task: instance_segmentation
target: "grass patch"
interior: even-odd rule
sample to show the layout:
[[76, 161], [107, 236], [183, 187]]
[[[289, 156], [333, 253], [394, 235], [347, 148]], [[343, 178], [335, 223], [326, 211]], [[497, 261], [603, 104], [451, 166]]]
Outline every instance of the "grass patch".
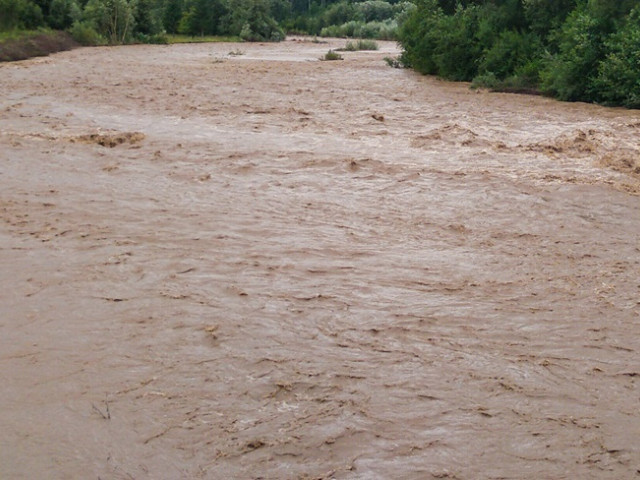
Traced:
[[0, 62], [23, 60], [26, 59], [39, 56], [46, 56], [52, 53], [71, 49], [79, 46], [67, 32], [48, 30], [26, 31], [16, 31], [0, 32]]
[[403, 68], [403, 65], [401, 61], [400, 57], [391, 57], [387, 56], [383, 59], [387, 64], [387, 65], [393, 68]]
[[10, 30], [8, 31], [0, 31], [0, 42], [4, 42], [10, 40], [16, 40], [29, 38], [37, 35], [48, 31], [44, 30]]
[[324, 56], [319, 59], [323, 61], [328, 61], [343, 60], [343, 57], [338, 53], [333, 50], [329, 50]]
[[349, 41], [347, 42], [344, 48], [345, 51], [374, 51], [379, 49], [378, 43], [376, 41], [372, 40], [361, 39], [356, 41], [357, 42]]
[[171, 34], [166, 35], [169, 44], [192, 43], [219, 43], [223, 42], [234, 43], [240, 42], [242, 41], [240, 37], [230, 36], [194, 36]]

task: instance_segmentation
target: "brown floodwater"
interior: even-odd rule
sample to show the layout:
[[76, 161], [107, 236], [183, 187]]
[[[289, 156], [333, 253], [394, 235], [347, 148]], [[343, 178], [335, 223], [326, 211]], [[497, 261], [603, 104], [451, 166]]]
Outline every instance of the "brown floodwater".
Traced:
[[431, 479], [627, 479], [640, 478], [640, 113], [536, 97], [485, 92], [388, 67], [382, 57], [398, 55], [396, 44], [382, 42], [379, 52], [344, 53], [344, 61], [322, 62], [317, 58], [345, 41], [322, 43], [294, 39], [278, 44], [213, 44], [80, 49], [0, 67], [0, 479]]

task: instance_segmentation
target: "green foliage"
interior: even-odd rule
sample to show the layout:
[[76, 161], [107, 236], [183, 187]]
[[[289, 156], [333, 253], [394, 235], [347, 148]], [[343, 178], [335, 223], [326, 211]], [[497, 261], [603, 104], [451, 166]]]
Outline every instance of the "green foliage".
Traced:
[[541, 73], [543, 91], [563, 100], [575, 101], [580, 100], [586, 100], [590, 98], [592, 81], [597, 71], [598, 62], [602, 54], [602, 39], [599, 33], [598, 22], [587, 9], [577, 9], [571, 13], [557, 34], [559, 52], [547, 60], [546, 66]]
[[621, 30], [610, 37], [606, 43], [607, 54], [599, 66], [598, 75], [593, 82], [594, 86], [603, 102], [614, 105], [621, 105], [632, 108], [640, 108], [640, 7], [632, 11], [625, 26]]
[[21, 13], [21, 17], [22, 23], [26, 29], [31, 29], [41, 27], [45, 25], [43, 13], [41, 7], [40, 7], [34, 3], [27, 1], [22, 2], [24, 4], [23, 9]]
[[326, 61], [343, 60], [343, 57], [338, 53], [332, 50], [329, 50], [320, 60]]
[[523, 0], [522, 2], [526, 21], [531, 31], [545, 37], [550, 31], [558, 28], [565, 20], [567, 16], [575, 6], [576, 0]]
[[397, 23], [393, 20], [386, 20], [382, 22], [371, 22], [365, 23], [357, 21], [351, 21], [341, 25], [336, 25], [323, 28], [320, 33], [320, 36], [325, 37], [356, 38], [362, 38], [382, 40], [392, 40], [396, 38], [397, 32]]
[[404, 47], [402, 61], [423, 73], [434, 74], [453, 80], [471, 80], [477, 73], [478, 65], [482, 52], [481, 46], [477, 39], [480, 24], [477, 7], [470, 7], [466, 9], [459, 8], [451, 15], [445, 15], [436, 0], [420, 0], [416, 9], [409, 16], [401, 28], [399, 35], [400, 41]]
[[383, 40], [395, 40], [397, 36], [397, 28], [406, 18], [411, 10], [415, 8], [414, 4], [408, 1], [393, 3], [382, 0], [376, 0], [354, 1], [340, 0], [316, 11], [312, 11], [304, 16], [300, 16], [293, 20], [284, 23], [289, 31], [319, 35], [326, 37], [346, 37], [367, 38]]
[[227, 9], [228, 13], [222, 21], [223, 25], [227, 25], [227, 30], [220, 33], [235, 35], [239, 35], [244, 41], [280, 41], [284, 39], [285, 34], [276, 21], [271, 15], [271, 3], [267, 0], [228, 0]]
[[136, 30], [135, 28], [136, 37], [150, 40], [153, 39], [159, 39], [158, 35], [164, 32], [164, 28], [162, 22], [162, 16], [163, 12], [162, 5], [156, 0], [137, 0], [134, 11], [134, 15]]
[[[392, 66], [410, 66], [422, 73], [438, 75], [447, 79], [473, 81], [473, 85], [508, 91], [540, 91], [564, 100], [594, 101], [609, 104], [640, 108], [640, 7], [636, 0], [270, 0], [0, 0], [0, 32], [45, 27], [66, 30], [83, 45], [118, 44], [131, 42], [162, 43], [182, 41], [210, 41], [226, 36], [231, 40], [260, 41], [278, 41], [284, 39], [284, 30], [315, 35], [363, 39], [398, 39], [404, 49], [400, 58], [386, 60]], [[362, 40], [347, 43], [346, 49], [356, 50], [375, 48]]]
[[532, 33], [522, 33], [512, 30], [504, 30], [498, 37], [490, 48], [485, 51], [478, 70], [483, 74], [492, 73], [497, 79], [504, 79], [510, 76], [518, 69], [526, 65], [533, 60], [541, 49], [541, 42], [537, 35]]
[[34, 29], [44, 25], [44, 17], [41, 7], [29, 0], [0, 0], [0, 31], [16, 29]]
[[361, 39], [354, 42], [352, 41], [347, 42], [343, 50], [350, 51], [355, 51], [366, 50], [372, 51], [380, 49], [378, 43], [372, 40], [365, 40]]
[[183, 11], [183, 15], [179, 23], [178, 30], [179, 33], [190, 35], [217, 35], [222, 33], [222, 29], [221, 21], [229, 12], [227, 5], [220, 0], [186, 0]]
[[83, 15], [83, 20], [95, 29], [97, 33], [107, 39], [110, 44], [122, 44], [131, 40], [135, 25], [134, 11], [135, 5], [135, 0], [89, 0], [85, 7]]
[[92, 25], [86, 22], [75, 21], [70, 30], [70, 33], [74, 39], [80, 44], [86, 46], [90, 46], [103, 45], [107, 43], [106, 39], [99, 34]]
[[275, 18], [284, 19], [291, 15], [291, 0], [0, 0], [0, 31], [15, 29], [35, 28], [44, 25], [57, 29], [68, 30], [84, 44], [97, 44], [101, 43], [120, 44], [135, 41], [154, 43], [169, 41], [164, 32], [174, 33], [178, 32], [191, 36], [212, 36], [227, 35], [242, 38], [249, 41], [278, 41], [284, 39], [284, 32]]
[[399, 30], [399, 40], [403, 47], [402, 62], [421, 72], [455, 80], [473, 80], [473, 85], [508, 91], [541, 91], [563, 100], [576, 101], [593, 101], [640, 108], [640, 8], [635, 0], [417, 0], [416, 7], [409, 11]]
[[424, 74], [438, 74], [438, 68], [434, 54], [438, 46], [441, 23], [446, 16], [436, 0], [419, 0], [416, 9], [412, 11], [398, 32], [399, 40], [403, 47], [401, 61], [406, 65], [411, 67]]
[[335, 26], [344, 24], [354, 19], [356, 14], [356, 10], [353, 3], [349, 3], [342, 1], [329, 6], [321, 16], [322, 21], [325, 26]]
[[241, 39], [235, 36], [191, 36], [171, 34], [167, 34], [162, 36], [164, 36], [169, 44], [192, 43], [204, 43], [227, 42], [229, 43], [234, 42], [239, 42]]
[[164, 7], [162, 13], [162, 23], [166, 32], [172, 34], [178, 33], [181, 18], [183, 17], [184, 0], [165, 0]]
[[390, 3], [382, 0], [367, 0], [355, 4], [355, 14], [359, 17], [358, 19], [366, 23], [376, 21], [382, 21], [393, 17], [394, 12], [393, 7]]
[[387, 65], [393, 68], [403, 68], [403, 65], [400, 59], [401, 58], [396, 58], [387, 56], [382, 59], [387, 63]]
[[463, 81], [472, 79], [477, 73], [479, 60], [481, 56], [481, 46], [475, 40], [478, 29], [478, 9], [474, 7], [464, 9], [460, 8], [451, 16], [444, 17], [441, 22], [436, 50], [433, 55], [439, 74], [444, 78]]
[[55, 29], [64, 30], [69, 29], [73, 24], [75, 22], [80, 20], [82, 15], [82, 11], [76, 0], [52, 0], [49, 6], [49, 13], [47, 17], [47, 22], [50, 27]]

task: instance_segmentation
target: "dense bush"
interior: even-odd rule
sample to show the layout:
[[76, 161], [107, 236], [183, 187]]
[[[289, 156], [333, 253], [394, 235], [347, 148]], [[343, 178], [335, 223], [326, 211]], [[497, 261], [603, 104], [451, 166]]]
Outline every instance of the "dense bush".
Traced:
[[70, 28], [74, 22], [81, 20], [82, 11], [78, 3], [74, 0], [52, 0], [49, 7], [48, 23], [50, 27], [54, 29], [65, 30]]
[[606, 55], [603, 61], [599, 63], [598, 75], [593, 81], [594, 89], [604, 103], [615, 105], [621, 105], [633, 108], [640, 108], [640, 6], [629, 15], [627, 23], [620, 31], [611, 36], [605, 45]]
[[328, 27], [324, 27], [320, 32], [320, 36], [325, 37], [354, 38], [358, 38], [384, 40], [392, 40], [396, 38], [397, 32], [397, 24], [395, 20], [388, 19], [384, 21], [375, 21], [366, 23], [358, 21], [350, 21], [341, 25], [333, 25]]
[[599, 35], [598, 22], [586, 9], [578, 9], [571, 13], [558, 32], [553, 32], [553, 36], [558, 40], [559, 52], [548, 60], [542, 72], [542, 90], [563, 100], [575, 101], [588, 98], [591, 91], [591, 86], [593, 78], [597, 71], [598, 62], [602, 55], [602, 40]]
[[339, 54], [333, 50], [329, 50], [324, 56], [320, 58], [320, 60], [327, 61], [343, 60], [343, 57]]
[[435, 57], [435, 53], [439, 47], [441, 29], [444, 24], [445, 15], [437, 0], [419, 0], [415, 9], [400, 28], [398, 33], [403, 49], [401, 60], [404, 65], [409, 66], [424, 74], [440, 74]]
[[396, 3], [378, 0], [353, 1], [341, 0], [336, 3], [329, 4], [326, 8], [312, 9], [307, 13], [284, 23], [287, 30], [326, 37], [354, 37], [387, 40], [397, 40], [397, 31], [398, 25], [404, 22], [415, 5], [407, 0]]
[[513, 30], [504, 30], [495, 40], [493, 44], [485, 50], [480, 61], [479, 70], [480, 74], [492, 74], [499, 79], [504, 79], [513, 75], [534, 60], [540, 51], [541, 47], [541, 43], [536, 34], [528, 32], [523, 34]]
[[382, 0], [367, 0], [355, 4], [355, 11], [360, 20], [364, 21], [365, 23], [375, 21], [382, 21], [391, 18], [394, 12], [391, 4]]
[[72, 36], [79, 44], [87, 46], [107, 44], [106, 39], [99, 34], [98, 33], [93, 26], [86, 22], [76, 22], [71, 26], [70, 32]]
[[398, 33], [403, 49], [402, 62], [423, 73], [438, 75], [447, 79], [473, 81], [474, 85], [503, 90], [540, 91], [564, 100], [593, 101], [640, 108], [640, 10], [637, 0], [457, 0], [416, 0], [416, 7], [409, 12]]
[[284, 33], [275, 20], [270, 14], [270, 3], [266, 0], [228, 0], [227, 8], [228, 14], [222, 18], [222, 24], [227, 25], [226, 30], [222, 29], [219, 33], [238, 35], [244, 40], [249, 41], [280, 41], [284, 39]]
[[345, 46], [343, 50], [348, 51], [358, 51], [365, 50], [374, 51], [379, 49], [378, 43], [372, 40], [365, 39], [361, 39], [356, 41], [348, 41]]
[[0, 0], [0, 32], [17, 28], [34, 29], [44, 25], [44, 16], [41, 7], [35, 3], [29, 0]]

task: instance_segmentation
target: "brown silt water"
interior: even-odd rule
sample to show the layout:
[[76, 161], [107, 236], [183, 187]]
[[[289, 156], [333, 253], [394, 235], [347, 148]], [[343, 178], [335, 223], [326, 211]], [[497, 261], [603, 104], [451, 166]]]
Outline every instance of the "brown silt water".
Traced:
[[388, 67], [382, 58], [399, 54], [394, 43], [381, 42], [377, 52], [345, 52], [343, 61], [317, 60], [345, 42], [291, 39], [279, 44], [211, 44], [80, 49], [0, 67], [0, 479], [99, 479], [632, 479], [640, 476], [640, 113], [632, 111], [558, 102], [543, 97], [490, 93]]

